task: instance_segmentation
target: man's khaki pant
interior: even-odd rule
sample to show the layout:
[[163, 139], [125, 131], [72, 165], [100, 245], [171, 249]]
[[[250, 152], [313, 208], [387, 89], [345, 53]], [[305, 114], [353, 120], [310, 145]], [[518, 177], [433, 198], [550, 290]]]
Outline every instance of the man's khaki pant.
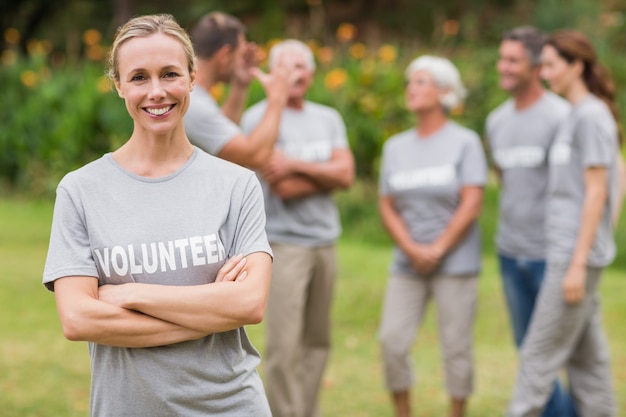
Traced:
[[267, 345], [265, 355], [265, 385], [273, 417], [311, 417], [319, 415], [317, 403], [320, 385], [330, 350], [330, 316], [336, 270], [335, 249], [333, 245], [311, 248], [280, 244], [271, 244], [274, 258], [271, 287], [266, 315], [266, 327]]

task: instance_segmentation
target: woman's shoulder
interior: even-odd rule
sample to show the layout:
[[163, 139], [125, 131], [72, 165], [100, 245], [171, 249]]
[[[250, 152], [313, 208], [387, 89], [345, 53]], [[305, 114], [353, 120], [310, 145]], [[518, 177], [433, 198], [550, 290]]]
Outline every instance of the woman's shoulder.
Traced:
[[450, 119], [445, 127], [446, 130], [445, 133], [450, 136], [454, 136], [456, 140], [461, 140], [467, 142], [480, 142], [480, 137], [477, 132]]
[[210, 175], [211, 178], [230, 179], [243, 178], [247, 178], [255, 175], [253, 171], [247, 168], [229, 161], [210, 154], [197, 147], [196, 146], [197, 158], [195, 165], [195, 169], [203, 171], [203, 175]]
[[72, 187], [77, 186], [80, 184], [92, 184], [96, 186], [101, 185], [103, 181], [106, 181], [107, 175], [107, 171], [111, 166], [109, 159], [112, 155], [108, 153], [95, 160], [90, 162], [75, 170], [69, 172], [65, 174], [59, 183], [59, 187]]

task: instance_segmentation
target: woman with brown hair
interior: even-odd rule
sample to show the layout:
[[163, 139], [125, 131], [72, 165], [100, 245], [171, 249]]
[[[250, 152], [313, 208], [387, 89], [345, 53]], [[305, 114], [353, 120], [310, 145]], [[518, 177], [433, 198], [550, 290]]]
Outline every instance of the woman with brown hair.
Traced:
[[603, 270], [615, 257], [615, 244], [613, 238], [612, 208], [616, 195], [617, 166], [619, 143], [619, 133], [614, 84], [608, 72], [599, 64], [592, 43], [582, 34], [575, 31], [559, 31], [550, 36], [542, 50], [542, 76], [553, 91], [565, 97], [572, 105], [571, 112], [561, 125], [549, 157], [550, 174], [546, 222], [547, 244], [547, 267], [545, 279], [521, 353], [521, 365], [507, 417], [530, 417], [539, 415], [549, 396], [555, 379], [563, 368], [567, 368], [573, 400], [580, 417], [608, 417], [616, 415], [607, 342], [601, 323], [598, 287]]

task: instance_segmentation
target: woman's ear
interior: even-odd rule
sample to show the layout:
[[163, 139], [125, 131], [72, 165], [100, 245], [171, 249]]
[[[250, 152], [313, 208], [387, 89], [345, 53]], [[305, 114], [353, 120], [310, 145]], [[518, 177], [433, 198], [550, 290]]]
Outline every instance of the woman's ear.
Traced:
[[190, 82], [189, 91], [192, 91], [195, 85], [197, 71], [195, 68], [190, 74]]
[[584, 64], [582, 60], [578, 59], [576, 60], [574, 60], [570, 65], [574, 70], [578, 76], [582, 76], [582, 75], [584, 71]]
[[122, 98], [124, 98], [124, 96], [123, 92], [121, 88], [121, 84], [119, 80], [118, 80], [114, 82], [114, 85], [119, 97]]

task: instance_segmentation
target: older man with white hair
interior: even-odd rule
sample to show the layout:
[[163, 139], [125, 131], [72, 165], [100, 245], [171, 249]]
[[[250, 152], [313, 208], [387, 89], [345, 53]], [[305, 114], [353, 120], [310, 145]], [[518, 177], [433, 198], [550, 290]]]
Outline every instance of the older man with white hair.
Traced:
[[[344, 123], [339, 113], [330, 107], [308, 101], [305, 97], [313, 79], [315, 64], [312, 52], [306, 44], [296, 40], [286, 40], [275, 45], [270, 52], [270, 70], [286, 59], [292, 61], [298, 73], [297, 80], [290, 90], [286, 108], [282, 111], [277, 142], [273, 155], [259, 172], [264, 193], [267, 220], [266, 229], [274, 256], [272, 280], [266, 316], [267, 343], [265, 369], [265, 385], [273, 417], [311, 417], [319, 415], [318, 404], [319, 389], [330, 349], [330, 311], [336, 273], [335, 250], [334, 244], [341, 231], [338, 212], [331, 195], [332, 190], [350, 187], [354, 177], [354, 161], [349, 147]], [[241, 119], [244, 132], [251, 132], [262, 118], [268, 104], [265, 100], [251, 107]]]
[[472, 333], [476, 304], [478, 276], [481, 258], [481, 244], [477, 220], [480, 214], [487, 168], [479, 135], [448, 119], [449, 112], [463, 101], [465, 92], [459, 73], [450, 61], [442, 57], [423, 56], [414, 60], [407, 69], [406, 101], [408, 110], [415, 114], [417, 122], [415, 127], [391, 137], [384, 145], [380, 176], [379, 205], [381, 218], [396, 246], [390, 268], [379, 333], [382, 350], [386, 386], [390, 392], [396, 417], [407, 417], [411, 415], [409, 394], [413, 381], [410, 352], [429, 300], [435, 299], [444, 362], [446, 387], [450, 397], [450, 417], [463, 417], [467, 399], [473, 391]]

